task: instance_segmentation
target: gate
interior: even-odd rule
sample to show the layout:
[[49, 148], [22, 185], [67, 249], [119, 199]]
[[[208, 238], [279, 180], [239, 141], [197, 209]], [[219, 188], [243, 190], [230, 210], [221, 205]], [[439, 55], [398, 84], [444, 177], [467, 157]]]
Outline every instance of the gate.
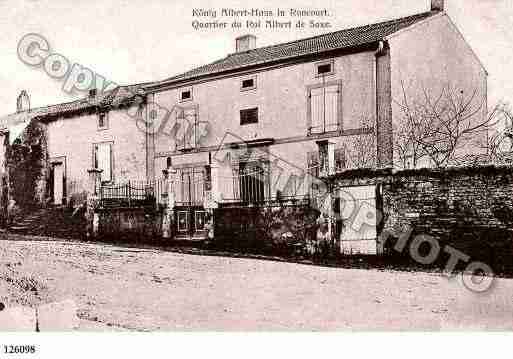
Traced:
[[206, 187], [208, 183], [206, 179], [207, 175], [205, 167], [193, 167], [177, 169], [177, 175], [175, 185], [175, 198], [176, 202], [175, 209], [175, 218], [177, 238], [182, 239], [204, 239], [207, 234], [205, 227], [205, 220], [206, 212], [203, 205]]

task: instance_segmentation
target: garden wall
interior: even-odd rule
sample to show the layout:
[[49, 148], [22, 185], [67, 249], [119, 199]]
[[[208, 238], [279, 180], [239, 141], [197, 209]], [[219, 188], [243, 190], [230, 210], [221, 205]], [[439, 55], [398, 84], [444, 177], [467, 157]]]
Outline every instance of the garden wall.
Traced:
[[115, 241], [120, 240], [129, 240], [143, 242], [151, 241], [162, 236], [162, 220], [163, 212], [155, 210], [154, 208], [145, 208], [141, 207], [133, 208], [121, 208], [112, 208], [98, 209], [97, 212], [99, 216], [98, 237], [104, 239]]
[[305, 250], [308, 242], [315, 237], [316, 221], [319, 215], [318, 211], [306, 205], [293, 205], [276, 203], [268, 206], [258, 206], [250, 207], [240, 206], [220, 207], [214, 211], [215, 234], [214, 245], [220, 248], [230, 250], [238, 250], [277, 255], [292, 255]]
[[397, 171], [388, 169], [384, 170], [355, 170], [339, 174], [330, 178], [336, 188], [359, 185], [374, 185], [381, 186], [380, 194], [382, 205], [382, 218], [378, 227], [379, 233], [390, 233], [395, 238], [411, 228], [414, 234], [427, 234], [439, 239], [442, 248], [448, 244], [472, 257], [486, 262], [496, 267], [511, 266], [513, 262], [512, 229], [513, 225], [513, 167], [503, 167], [487, 166], [483, 167], [449, 168], [441, 170], [433, 169], [425, 169]]

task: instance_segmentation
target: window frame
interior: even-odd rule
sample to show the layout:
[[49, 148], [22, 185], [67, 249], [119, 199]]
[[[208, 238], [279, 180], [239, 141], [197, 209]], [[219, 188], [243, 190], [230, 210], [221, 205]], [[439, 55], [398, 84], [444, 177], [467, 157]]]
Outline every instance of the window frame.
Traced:
[[[181, 88], [178, 93], [179, 101], [181, 103], [193, 101], [193, 87], [191, 86], [189, 87]], [[183, 99], [182, 95], [186, 92], [190, 92], [190, 96], [189, 98]]]
[[335, 167], [334, 171], [335, 173], [339, 173], [347, 169], [347, 160], [346, 147], [345, 145], [341, 147], [339, 147], [334, 149], [334, 157]]
[[[175, 139], [175, 149], [179, 151], [188, 151], [200, 148], [198, 135], [200, 123], [199, 118], [199, 106], [196, 104], [192, 104], [180, 108], [182, 114], [183, 112], [184, 117], [177, 117], [176, 120], [177, 124], [181, 119], [185, 119], [185, 112], [193, 110], [194, 112], [194, 122], [189, 122], [187, 119], [187, 123], [192, 123], [192, 128], [187, 128], [185, 132], [183, 133], [184, 137], [182, 138], [178, 138], [178, 134], [176, 134]], [[193, 143], [190, 142], [186, 142], [186, 139], [190, 141], [193, 137]], [[183, 144], [180, 147], [179, 143], [182, 139]], [[193, 131], [192, 133], [189, 131]], [[189, 135], [189, 137], [186, 136]]]
[[[255, 76], [247, 77], [242, 79], [240, 83], [240, 91], [242, 92], [254, 90], [257, 88], [257, 79], [256, 74]], [[251, 80], [253, 81], [253, 85], [250, 87], [244, 87], [243, 85], [245, 81], [248, 81]]]
[[[315, 77], [318, 78], [322, 77], [331, 76], [335, 74], [335, 60], [333, 59], [330, 59], [321, 61], [315, 63]], [[319, 67], [324, 66], [326, 65], [330, 65], [330, 71], [328, 72], [323, 73], [319, 73]]]
[[92, 150], [92, 168], [97, 169], [99, 169], [98, 166], [97, 152], [99, 144], [100, 145], [110, 145], [110, 179], [105, 181], [101, 180], [102, 185], [104, 183], [108, 184], [113, 183], [114, 183], [114, 141], [104, 141], [100, 142], [97, 142], [93, 143]]
[[[98, 115], [97, 124], [97, 128], [100, 132], [101, 131], [109, 129], [109, 119], [108, 112], [106, 111], [104, 112], [99, 112]], [[103, 126], [100, 126], [100, 120], [103, 116], [104, 123]]]
[[[240, 202], [251, 203], [261, 203], [271, 198], [271, 182], [270, 163], [268, 159], [258, 159], [252, 158], [243, 159], [239, 158], [235, 170], [237, 181], [236, 185], [237, 187], [238, 199]], [[257, 168], [261, 172], [257, 176], [253, 175]]]
[[[239, 120], [240, 126], [253, 125], [255, 125], [259, 123], [259, 108], [258, 106], [254, 106], [256, 107], [247, 108], [239, 110]], [[256, 121], [254, 122], [249, 122], [243, 123], [243, 115], [242, 115], [244, 111], [253, 111], [256, 110]]]
[[[328, 133], [341, 133], [343, 130], [343, 84], [342, 80], [334, 80], [307, 86], [306, 101], [307, 99], [307, 136], [311, 136]], [[312, 90], [323, 88], [331, 87], [334, 86], [338, 86], [337, 111], [336, 117], [337, 123], [337, 128], [334, 130], [326, 130], [326, 127], [323, 132], [318, 132], [312, 133], [312, 107], [311, 96]]]

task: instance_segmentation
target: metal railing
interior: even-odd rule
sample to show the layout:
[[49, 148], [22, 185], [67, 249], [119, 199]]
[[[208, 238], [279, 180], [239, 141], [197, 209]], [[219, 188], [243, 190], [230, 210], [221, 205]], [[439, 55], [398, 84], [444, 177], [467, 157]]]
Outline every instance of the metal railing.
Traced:
[[136, 181], [130, 180], [125, 183], [119, 184], [101, 184], [99, 191], [100, 205], [105, 208], [120, 207], [144, 207], [157, 206], [164, 203], [165, 198], [166, 184], [164, 179], [160, 179], [153, 181]]

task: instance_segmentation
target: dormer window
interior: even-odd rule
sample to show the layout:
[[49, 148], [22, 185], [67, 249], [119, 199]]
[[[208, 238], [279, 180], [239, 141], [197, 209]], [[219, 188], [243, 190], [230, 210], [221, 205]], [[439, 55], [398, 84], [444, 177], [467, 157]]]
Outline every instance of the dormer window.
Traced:
[[256, 89], [256, 77], [252, 77], [250, 78], [246, 78], [241, 81], [241, 91], [245, 91], [249, 90]]
[[179, 94], [179, 101], [182, 102], [191, 101], [193, 97], [192, 94], [192, 88], [185, 88], [187, 89], [182, 89]]
[[103, 112], [98, 114], [98, 128], [99, 130], [103, 130], [108, 129], [108, 118], [107, 113]]
[[323, 76], [330, 75], [334, 74], [334, 66], [333, 59], [329, 61], [322, 62], [316, 64], [316, 76]]

